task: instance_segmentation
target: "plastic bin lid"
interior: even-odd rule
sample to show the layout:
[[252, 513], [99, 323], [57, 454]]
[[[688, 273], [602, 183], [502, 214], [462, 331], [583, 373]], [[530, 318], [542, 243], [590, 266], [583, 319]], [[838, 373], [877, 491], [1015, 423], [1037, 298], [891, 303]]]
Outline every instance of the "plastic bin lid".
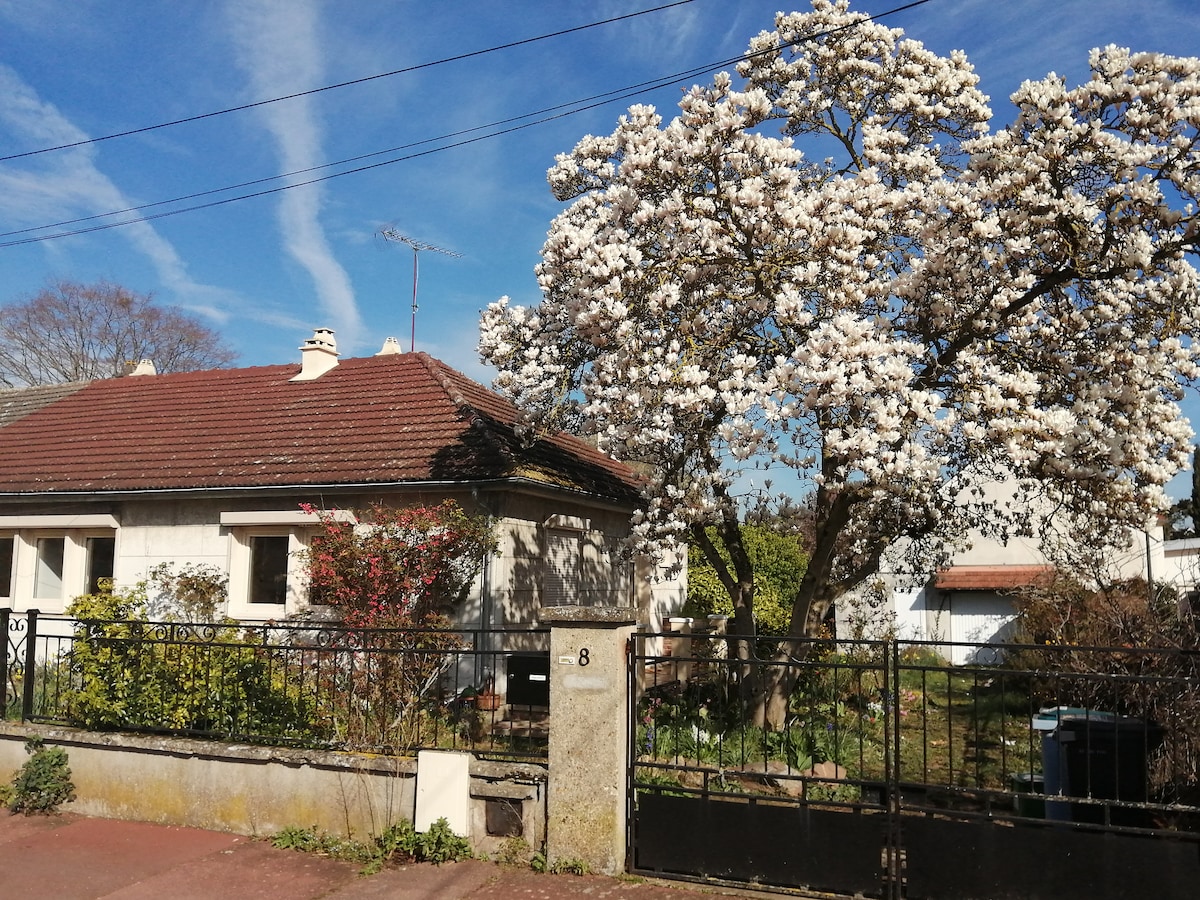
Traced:
[[1118, 717], [1115, 713], [1085, 708], [1064, 706], [1043, 708], [1033, 718], [1031, 723], [1033, 730], [1044, 731], [1052, 731], [1057, 729], [1063, 721], [1075, 721], [1082, 720], [1100, 722], [1114, 722]]

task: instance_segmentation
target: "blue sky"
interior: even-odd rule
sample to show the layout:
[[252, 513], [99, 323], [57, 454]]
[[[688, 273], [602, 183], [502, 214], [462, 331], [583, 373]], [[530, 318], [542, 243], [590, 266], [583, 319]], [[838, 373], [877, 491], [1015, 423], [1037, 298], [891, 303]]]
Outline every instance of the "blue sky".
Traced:
[[[224, 336], [245, 365], [289, 362], [316, 325], [334, 327], [343, 356], [373, 354], [389, 334], [410, 346], [412, 253], [376, 237], [387, 226], [462, 256], [422, 253], [416, 345], [485, 382], [491, 378], [475, 357], [479, 310], [504, 293], [525, 304], [538, 300], [533, 270], [549, 222], [559, 209], [544, 182], [547, 167], [586, 133], [608, 133], [630, 102], [650, 102], [671, 116], [681, 84], [512, 133], [308, 186], [149, 222], [48, 241], [0, 247], [0, 302], [33, 293], [50, 279], [110, 280], [192, 311]], [[0, 157], [79, 141], [414, 66], [653, 7], [667, 0], [364, 2], [300, 0], [72, 0], [0, 0]], [[0, 162], [0, 232], [11, 232], [169, 199], [419, 142], [730, 58], [743, 52], [751, 35], [770, 27], [780, 0], [695, 0], [670, 10], [300, 98], [67, 150]], [[884, 19], [936, 51], [965, 50], [980, 74], [1000, 125], [1012, 116], [1006, 98], [1023, 80], [1057, 72], [1073, 84], [1086, 78], [1088, 48], [1110, 43], [1177, 54], [1200, 53], [1200, 4], [1187, 0], [934, 0]], [[864, 0], [853, 7], [876, 15], [902, 5], [902, 0]], [[8, 233], [2, 243], [48, 232]], [[411, 148], [363, 161], [400, 157]]]

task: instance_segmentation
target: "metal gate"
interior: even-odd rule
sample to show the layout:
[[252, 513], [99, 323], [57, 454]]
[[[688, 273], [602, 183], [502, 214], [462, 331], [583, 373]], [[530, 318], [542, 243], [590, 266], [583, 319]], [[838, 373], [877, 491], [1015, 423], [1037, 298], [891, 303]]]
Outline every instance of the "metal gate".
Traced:
[[[1200, 880], [1200, 658], [1177, 652], [1035, 647], [971, 647], [972, 667], [945, 662], [963, 648], [900, 642], [790, 641], [787, 647], [759, 643], [754, 664], [737, 660], [737, 639], [717, 634], [638, 634], [631, 643], [629, 658], [629, 869], [634, 873], [770, 889], [797, 889], [866, 897], [970, 900], [1192, 896]], [[757, 727], [754, 718], [764, 696], [783, 697], [774, 728]]]

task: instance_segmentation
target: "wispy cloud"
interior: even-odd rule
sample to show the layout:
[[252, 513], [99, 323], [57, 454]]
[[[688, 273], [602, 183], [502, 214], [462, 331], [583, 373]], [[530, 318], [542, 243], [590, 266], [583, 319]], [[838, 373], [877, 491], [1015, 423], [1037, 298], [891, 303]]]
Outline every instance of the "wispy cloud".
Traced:
[[[684, 6], [630, 19], [597, 33], [596, 38], [606, 40], [615, 51], [629, 58], [649, 58], [666, 67], [664, 73], [684, 60], [691, 64], [695, 62], [691, 57], [697, 39], [712, 36], [703, 34], [704, 16], [701, 11]], [[627, 3], [610, 1], [589, 7], [579, 6], [580, 16], [597, 20], [629, 14], [636, 10]]]
[[[0, 165], [0, 196], [4, 197], [4, 215], [11, 228], [34, 227], [72, 218], [126, 208], [135, 205], [97, 166], [97, 149], [88, 145], [52, 154]], [[88, 139], [89, 135], [75, 125], [52, 104], [45, 101], [13, 69], [0, 63], [0, 130], [10, 136], [10, 146], [39, 147], [72, 143]], [[222, 290], [195, 282], [189, 275], [185, 263], [171, 243], [162, 237], [150, 223], [135, 223], [120, 230], [135, 249], [150, 260], [164, 288], [176, 295], [180, 303], [222, 322], [227, 316], [221, 301], [230, 299]]]
[[[318, 37], [318, 11], [313, 0], [231, 0], [226, 7], [238, 64], [248, 79], [248, 95], [254, 100], [290, 94], [323, 84], [324, 62]], [[317, 184], [281, 193], [278, 215], [284, 248], [309, 273], [321, 304], [344, 347], [355, 347], [363, 330], [350, 277], [334, 256], [321, 221], [323, 190]], [[257, 113], [275, 142], [281, 171], [298, 171], [326, 162], [322, 150], [322, 132], [316, 99], [303, 97], [258, 108]]]

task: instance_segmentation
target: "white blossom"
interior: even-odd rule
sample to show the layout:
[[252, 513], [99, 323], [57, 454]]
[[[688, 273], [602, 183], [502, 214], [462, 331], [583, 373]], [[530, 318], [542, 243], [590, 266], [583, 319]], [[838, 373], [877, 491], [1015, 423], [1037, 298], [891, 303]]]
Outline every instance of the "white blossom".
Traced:
[[[1109, 47], [1091, 53], [1092, 80], [1072, 89], [1056, 76], [1023, 83], [1012, 96], [1019, 112], [1012, 125], [990, 132], [990, 111], [965, 54], [941, 57], [831, 0], [813, 0], [811, 13], [776, 16], [775, 29], [752, 39], [739, 91], [728, 74], [687, 92], [670, 122], [648, 107], [632, 107], [609, 137], [586, 137], [549, 171], [551, 187], [569, 205], [552, 223], [536, 273], [544, 296], [532, 309], [498, 301], [483, 314], [480, 351], [501, 372], [496, 383], [543, 427], [570, 425], [594, 434], [614, 456], [651, 463], [655, 474], [633, 528], [644, 548], [725, 515], [741, 476], [763, 462], [791, 467], [812, 485], [818, 538], [808, 595], [831, 597], [865, 577], [882, 548], [902, 537], [936, 548], [955, 546], [972, 526], [1004, 536], [1039, 528], [1023, 502], [1030, 491], [1052, 498], [1061, 516], [1139, 526], [1164, 505], [1163, 487], [1187, 462], [1192, 433], [1177, 404], [1198, 373], [1196, 241], [1200, 174], [1200, 61]], [[963, 492], [983, 477], [1010, 477], [1016, 500], [962, 503]], [[813, 163], [792, 142], [831, 136], [845, 148], [842, 158]]]

